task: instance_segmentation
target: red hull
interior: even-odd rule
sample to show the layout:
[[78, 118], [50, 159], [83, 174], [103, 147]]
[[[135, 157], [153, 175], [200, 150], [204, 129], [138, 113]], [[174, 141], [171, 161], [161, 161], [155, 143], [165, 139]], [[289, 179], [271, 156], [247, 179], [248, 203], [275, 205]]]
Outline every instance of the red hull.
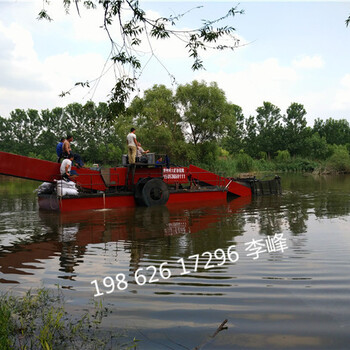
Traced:
[[[136, 205], [134, 197], [132, 194], [118, 194], [114, 195], [98, 195], [79, 197], [58, 197], [55, 195], [39, 195], [38, 200], [40, 209], [65, 212], [96, 209], [108, 209], [124, 207], [135, 207]], [[187, 191], [171, 193], [167, 204], [188, 203], [194, 202], [211, 201], [223, 200], [227, 198], [227, 191], [215, 191], [211, 190], [209, 191]]]
[[[237, 182], [230, 178], [226, 178], [192, 165], [188, 167], [167, 167], [156, 165], [155, 163], [147, 164], [139, 163], [133, 166], [127, 166], [112, 168], [106, 168], [97, 170], [84, 168], [78, 170], [78, 176], [73, 180], [81, 191], [79, 195], [56, 197], [54, 186], [44, 194], [45, 190], [39, 192], [39, 208], [48, 210], [65, 212], [107, 208], [134, 207], [138, 205], [148, 206], [170, 204], [199, 203], [206, 201], [214, 201], [226, 199], [228, 194], [243, 197], [251, 197], [252, 193], [249, 185]], [[61, 178], [60, 171], [60, 164], [52, 162], [22, 156], [4, 152], [0, 152], [0, 174], [19, 177], [52, 183]], [[57, 182], [57, 193], [61, 194], [58, 187]]]
[[[233, 195], [243, 197], [252, 195], [250, 188], [228, 178], [222, 177], [213, 173], [192, 165], [188, 167], [170, 167], [170, 168], [139, 165], [134, 168], [126, 167], [107, 168], [99, 171], [86, 168], [78, 169], [79, 176], [74, 180], [80, 187], [91, 190], [104, 192], [111, 188], [130, 187], [137, 184], [139, 180], [147, 178], [161, 178], [163, 182], [169, 185], [177, 185], [202, 182], [210, 186], [220, 187]], [[13, 154], [4, 152], [0, 152], [0, 174], [24, 178], [46, 182], [52, 182], [61, 178], [60, 173], [60, 164], [48, 161]]]

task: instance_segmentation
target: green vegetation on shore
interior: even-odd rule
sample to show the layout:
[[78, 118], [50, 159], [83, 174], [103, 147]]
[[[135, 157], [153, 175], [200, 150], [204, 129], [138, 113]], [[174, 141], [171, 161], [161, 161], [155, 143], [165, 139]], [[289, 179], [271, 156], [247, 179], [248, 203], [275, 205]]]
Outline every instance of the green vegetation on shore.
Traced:
[[132, 343], [124, 344], [121, 341], [122, 335], [103, 331], [99, 328], [103, 318], [107, 315], [108, 310], [102, 306], [101, 302], [95, 304], [92, 312], [86, 312], [84, 315], [75, 317], [65, 312], [63, 296], [58, 292], [54, 292], [47, 289], [39, 289], [35, 292], [27, 291], [25, 295], [21, 297], [17, 297], [6, 294], [0, 295], [0, 350], [8, 350], [12, 349], [27, 350], [36, 350], [41, 349], [45, 350], [64, 349], [130, 349], [135, 348], [137, 344], [136, 339]]
[[[210, 165], [209, 169], [224, 176], [238, 176], [243, 173], [260, 174], [269, 173], [294, 172], [307, 172], [321, 175], [343, 173], [350, 173], [350, 158], [347, 151], [339, 151], [341, 152], [336, 152], [328, 159], [321, 161], [305, 158], [298, 156], [285, 159], [281, 159], [277, 156], [273, 159], [269, 160], [263, 159], [255, 159], [244, 153], [242, 153], [235, 157], [229, 156], [219, 158], [214, 165]], [[202, 163], [202, 166], [209, 166]]]
[[73, 151], [78, 152], [87, 163], [114, 166], [121, 163], [121, 155], [126, 152], [125, 138], [131, 126], [135, 127], [138, 140], [142, 142], [143, 148], [159, 154], [168, 154], [172, 164], [186, 165], [190, 163], [217, 170], [231, 177], [241, 172], [262, 171], [304, 171], [322, 173], [340, 172], [345, 173], [350, 172], [350, 125], [346, 119], [336, 120], [331, 118], [324, 120], [316, 119], [313, 127], [307, 126], [305, 107], [301, 104], [292, 102], [284, 114], [277, 106], [267, 101], [257, 108], [255, 116], [244, 116], [241, 107], [227, 101], [224, 91], [219, 88], [216, 83], [207, 84], [203, 82], [194, 81], [190, 84], [180, 85], [174, 92], [163, 85], [156, 85], [145, 91], [142, 97], [135, 97], [127, 108], [115, 115], [113, 106], [102, 103], [96, 105], [92, 102], [88, 102], [84, 105], [73, 103], [64, 108], [56, 108], [52, 110], [14, 110], [8, 119], [0, 117], [0, 150], [55, 161], [55, 147], [61, 137], [72, 133], [74, 138]]

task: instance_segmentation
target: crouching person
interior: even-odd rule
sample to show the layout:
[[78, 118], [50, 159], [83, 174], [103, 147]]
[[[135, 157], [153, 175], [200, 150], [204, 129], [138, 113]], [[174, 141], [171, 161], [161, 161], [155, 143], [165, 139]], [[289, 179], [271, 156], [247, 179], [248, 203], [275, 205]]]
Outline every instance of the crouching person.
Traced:
[[63, 180], [69, 181], [72, 180], [78, 176], [78, 174], [75, 170], [71, 170], [72, 164], [73, 158], [74, 160], [74, 156], [73, 154], [69, 154], [67, 159], [64, 159], [61, 164], [60, 171]]

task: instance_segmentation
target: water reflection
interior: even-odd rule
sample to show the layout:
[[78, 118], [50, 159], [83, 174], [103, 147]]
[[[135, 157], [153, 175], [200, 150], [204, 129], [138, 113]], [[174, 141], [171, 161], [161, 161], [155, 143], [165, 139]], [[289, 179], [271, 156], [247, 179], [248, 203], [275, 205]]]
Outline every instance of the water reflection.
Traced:
[[[192, 204], [184, 206], [174, 205], [168, 207], [134, 208], [111, 210], [103, 210], [62, 213], [39, 211], [40, 226], [39, 231], [46, 233], [29, 235], [9, 245], [2, 244], [0, 256], [0, 271], [4, 274], [33, 274], [27, 270], [42, 268], [34, 264], [40, 260], [49, 259], [59, 255], [60, 271], [71, 274], [64, 278], [73, 279], [75, 268], [84, 257], [88, 245], [116, 242], [120, 241], [125, 242], [125, 248], [130, 251], [130, 265], [134, 270], [138, 268], [145, 251], [147, 251], [148, 256], [160, 259], [165, 259], [178, 254], [182, 248], [189, 254], [197, 247], [185, 244], [172, 247], [172, 236], [204, 232], [224, 218], [227, 220], [221, 224], [223, 229], [229, 225], [231, 229], [235, 220], [228, 220], [227, 216], [237, 212], [250, 204], [251, 198], [240, 198], [229, 202], [223, 201]], [[166, 252], [158, 251], [155, 245], [146, 242], [161, 239]], [[234, 226], [236, 232], [243, 232], [243, 221], [238, 220]], [[201, 249], [211, 249], [213, 243], [209, 241]], [[219, 238], [216, 244], [220, 244]]]
[[[124, 273], [129, 284], [126, 291], [116, 291], [102, 297], [107, 306], [113, 310], [104, 329], [128, 328], [132, 335], [141, 338], [141, 349], [192, 348], [201, 344], [206, 335], [210, 335], [224, 319], [229, 319], [229, 329], [221, 333], [211, 345], [216, 349], [347, 349], [349, 344], [350, 307], [349, 290], [350, 286], [349, 267], [350, 241], [348, 233], [350, 206], [350, 177], [316, 177], [291, 174], [282, 177], [283, 195], [234, 200], [230, 202], [200, 203], [185, 207], [179, 206], [66, 213], [62, 214], [39, 212], [35, 196], [30, 192], [15, 192], [15, 187], [9, 192], [2, 192], [6, 186], [0, 185], [0, 286], [5, 289], [10, 286], [3, 283], [18, 283], [15, 290], [41, 285], [52, 287], [58, 282], [75, 305], [85, 308], [95, 291], [90, 282], [97, 279], [101, 284], [103, 277]], [[177, 259], [221, 248], [225, 249], [234, 244], [241, 259], [236, 263], [229, 263], [205, 270], [205, 259], [200, 259], [198, 271], [183, 276]], [[279, 254], [266, 254], [254, 261], [245, 255], [245, 243], [252, 239], [262, 239], [281, 232], [288, 240], [288, 250]], [[170, 279], [140, 286], [135, 283], [134, 270], [158, 265], [167, 261], [173, 273]]]
[[[124, 250], [130, 251], [130, 266], [134, 271], [140, 266], [140, 262], [147, 251], [148, 259], [165, 260], [175, 256], [190, 255], [225, 247], [236, 237], [246, 231], [254, 231], [263, 236], [284, 232], [290, 232], [296, 237], [291, 240], [293, 249], [300, 255], [306, 253], [308, 222], [310, 214], [320, 218], [329, 218], [350, 215], [350, 203], [350, 181], [350, 177], [329, 178], [288, 176], [283, 178], [283, 196], [267, 196], [252, 198], [240, 198], [227, 202], [212, 202], [149, 208], [132, 208], [113, 210], [104, 210], [63, 213], [38, 211], [35, 196], [27, 192], [30, 186], [16, 186], [16, 181], [11, 181], [9, 189], [2, 183], [0, 191], [4, 195], [0, 201], [0, 271], [4, 274], [31, 274], [33, 270], [41, 268], [37, 262], [59, 256], [60, 271], [68, 274], [59, 277], [73, 279], [75, 268], [84, 257], [88, 245], [122, 241]], [[199, 232], [206, 239], [196, 239], [185, 236]], [[211, 227], [215, 234], [205, 234]], [[172, 236], [183, 236], [181, 239], [171, 239]], [[302, 179], [304, 186], [299, 186]]]

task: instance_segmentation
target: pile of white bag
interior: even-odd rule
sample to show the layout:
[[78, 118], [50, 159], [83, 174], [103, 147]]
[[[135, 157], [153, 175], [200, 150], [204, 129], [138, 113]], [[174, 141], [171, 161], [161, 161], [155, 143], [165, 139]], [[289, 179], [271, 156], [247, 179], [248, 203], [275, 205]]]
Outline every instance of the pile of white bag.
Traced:
[[37, 192], [39, 194], [52, 194], [54, 190], [54, 184], [49, 182], [44, 182], [35, 190], [32, 192]]
[[68, 195], [73, 196], [77, 196], [78, 194], [78, 190], [76, 186], [76, 183], [72, 181], [58, 180], [57, 183], [57, 195], [60, 196], [64, 196]]

